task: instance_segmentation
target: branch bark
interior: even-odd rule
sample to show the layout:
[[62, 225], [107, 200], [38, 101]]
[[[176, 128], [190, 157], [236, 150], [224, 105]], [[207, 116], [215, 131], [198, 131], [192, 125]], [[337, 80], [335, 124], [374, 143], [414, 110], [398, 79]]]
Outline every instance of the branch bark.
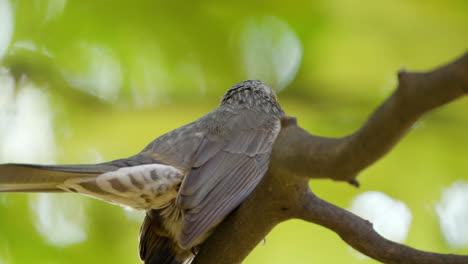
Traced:
[[361, 218], [347, 211], [320, 199], [310, 192], [304, 196], [302, 203], [302, 209], [298, 218], [321, 225], [337, 233], [344, 241], [357, 250], [366, 255], [383, 263], [396, 264], [414, 264], [421, 263], [444, 264], [450, 263], [453, 264], [459, 264], [468, 263], [468, 256], [464, 256], [447, 254], [441, 254], [417, 250], [410, 247], [393, 242], [382, 237], [373, 228], [372, 223]]
[[204, 244], [193, 264], [229, 263], [240, 263], [271, 230], [278, 223], [293, 218], [297, 218], [321, 225], [334, 231], [347, 243], [364, 254], [385, 263], [468, 263], [468, 256], [461, 256], [446, 254], [439, 254], [421, 251], [386, 240], [375, 232], [370, 223], [340, 208], [321, 200], [312, 193], [307, 185], [310, 178], [329, 178], [334, 180], [355, 183], [358, 173], [388, 153], [408, 131], [415, 122], [425, 113], [435, 108], [459, 98], [468, 93], [468, 52], [464, 56], [447, 65], [426, 73], [414, 73], [403, 71], [398, 72], [399, 85], [393, 94], [376, 110], [359, 130], [348, 136], [341, 138], [325, 138], [312, 135], [298, 126], [294, 118], [288, 117], [283, 120], [282, 129], [273, 149], [269, 170], [260, 184], [235, 212], [229, 215]]

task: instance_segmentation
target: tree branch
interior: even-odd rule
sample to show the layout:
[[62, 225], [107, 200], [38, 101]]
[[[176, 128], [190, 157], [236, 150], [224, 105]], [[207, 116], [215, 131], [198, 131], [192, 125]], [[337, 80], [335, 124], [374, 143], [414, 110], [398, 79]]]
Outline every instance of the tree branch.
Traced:
[[341, 138], [324, 138], [311, 135], [306, 131], [296, 126], [288, 126], [288, 136], [278, 138], [276, 151], [273, 152], [273, 166], [280, 166], [292, 173], [297, 173], [309, 178], [330, 178], [334, 180], [345, 181], [354, 180], [358, 173], [389, 152], [409, 129], [424, 113], [458, 98], [468, 93], [468, 53], [452, 63], [427, 73], [408, 73], [401, 70], [398, 75], [399, 85], [395, 92], [376, 110], [359, 130], [351, 135]]
[[309, 192], [302, 198], [302, 209], [298, 218], [321, 225], [337, 233], [344, 241], [357, 250], [366, 255], [381, 262], [391, 264], [416, 264], [420, 263], [431, 264], [459, 264], [468, 263], [468, 256], [463, 256], [447, 254], [440, 254], [422, 251], [387, 240], [378, 234], [373, 228], [372, 223], [361, 218], [349, 212], [316, 197], [313, 193]]
[[399, 85], [395, 92], [377, 109], [360, 130], [353, 134], [338, 141], [337, 146], [340, 150], [337, 158], [333, 160], [336, 168], [341, 168], [334, 175], [334, 180], [350, 180], [350, 176], [355, 176], [358, 172], [367, 167], [390, 151], [416, 121], [425, 113], [433, 109], [463, 96], [468, 92], [468, 52], [464, 56], [452, 63], [427, 73], [409, 73], [402, 71], [398, 72]]
[[335, 180], [353, 182], [360, 171], [370, 165], [390, 151], [422, 114], [458, 98], [468, 93], [468, 53], [454, 62], [427, 73], [408, 73], [404, 71], [399, 71], [399, 85], [395, 92], [375, 111], [364, 125], [354, 134], [341, 138], [326, 138], [314, 136], [297, 126], [295, 118], [288, 117], [282, 121], [282, 129], [275, 143], [271, 157], [269, 170], [260, 184], [235, 212], [231, 213], [207, 240], [194, 260], [194, 264], [229, 263], [240, 263], [271, 230], [277, 224], [290, 218], [298, 218], [325, 226], [340, 235], [343, 240], [361, 252], [375, 259], [388, 263], [468, 263], [468, 256], [446, 255], [420, 251], [387, 240], [378, 235], [368, 222], [340, 208], [321, 200], [311, 193], [308, 186], [308, 178], [329, 178]]
[[259, 185], [254, 191], [241, 205], [237, 210], [232, 213], [218, 226], [216, 230], [206, 241], [192, 264], [241, 263], [247, 256], [278, 223], [289, 219], [298, 212], [291, 213], [297, 206], [297, 202], [302, 194], [299, 190], [308, 184], [304, 181], [298, 181], [298, 177], [289, 182], [286, 177], [279, 177], [269, 174]]

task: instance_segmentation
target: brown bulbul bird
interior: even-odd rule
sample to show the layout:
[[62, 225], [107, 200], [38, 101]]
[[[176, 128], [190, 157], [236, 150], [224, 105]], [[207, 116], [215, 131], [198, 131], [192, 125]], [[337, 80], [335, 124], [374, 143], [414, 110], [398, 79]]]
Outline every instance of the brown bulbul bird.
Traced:
[[266, 173], [273, 144], [280, 130], [280, 119], [284, 113], [277, 101], [274, 91], [260, 80], [248, 80], [234, 85], [223, 96], [219, 107], [195, 121], [161, 136], [153, 141], [139, 153], [128, 158], [92, 165], [54, 165], [8, 164], [0, 165], [0, 192], [73, 192], [85, 195], [118, 205], [148, 211], [140, 232], [140, 256], [144, 263], [159, 264], [178, 264], [191, 262], [198, 248], [217, 225], [249, 195]]

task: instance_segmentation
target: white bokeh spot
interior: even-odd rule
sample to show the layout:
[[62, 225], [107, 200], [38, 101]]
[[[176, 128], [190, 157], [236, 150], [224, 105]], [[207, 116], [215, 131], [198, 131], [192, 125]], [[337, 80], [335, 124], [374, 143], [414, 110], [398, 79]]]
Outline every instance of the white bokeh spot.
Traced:
[[156, 43], [151, 43], [151, 45], [141, 45], [133, 49], [134, 54], [130, 64], [128, 75], [128, 85], [131, 91], [133, 104], [138, 108], [144, 108], [148, 106], [154, 106], [161, 103], [166, 103], [170, 102], [170, 98], [168, 95], [168, 87], [172, 86], [169, 76], [169, 73], [165, 56], [161, 48]]
[[66, 81], [73, 87], [106, 101], [115, 102], [119, 97], [123, 80], [120, 62], [112, 50], [102, 45], [87, 43], [83, 42], [78, 45], [74, 51], [81, 55], [77, 58], [78, 62], [71, 63], [62, 69], [62, 73]]
[[55, 163], [56, 146], [53, 128], [53, 117], [49, 107], [48, 96], [42, 89], [36, 86], [31, 82], [24, 80], [17, 88], [17, 93], [15, 96], [15, 83], [13, 78], [9, 75], [8, 71], [3, 69], [0, 73], [0, 128], [0, 161], [4, 162], [43, 163]]
[[67, 0], [48, 0], [46, 3], [46, 8], [45, 21], [49, 21], [57, 17], [61, 16], [66, 6]]
[[[7, 69], [0, 69], [0, 128], [0, 162], [39, 163], [54, 164], [57, 150], [55, 140], [54, 132], [53, 115], [49, 106], [48, 96], [45, 90], [37, 86], [25, 77], [21, 77], [17, 83]], [[84, 241], [87, 235], [84, 229], [86, 222], [84, 206], [79, 197], [71, 195], [33, 194], [30, 197], [30, 206], [34, 215], [33, 219], [38, 231], [50, 244], [58, 246], [65, 246]]]
[[263, 81], [273, 87], [278, 91], [284, 89], [295, 77], [301, 63], [303, 50], [301, 42], [293, 30], [283, 21], [275, 17], [270, 16], [266, 16], [259, 19], [251, 19], [246, 22], [241, 33], [240, 38], [241, 55], [246, 74], [248, 79], [258, 79]]
[[0, 61], [2, 60], [7, 51], [9, 46], [12, 39], [14, 26], [14, 20], [13, 11], [9, 0], [0, 0]]
[[30, 194], [30, 206], [34, 215], [33, 217], [36, 228], [48, 243], [55, 246], [63, 247], [82, 242], [87, 239], [87, 233], [85, 229], [87, 222], [85, 211], [85, 202], [81, 199], [87, 199], [86, 198], [71, 194]]
[[411, 223], [412, 217], [410, 209], [401, 201], [393, 199], [382, 192], [370, 191], [359, 194], [353, 200], [350, 209], [350, 211], [363, 218], [372, 222], [374, 230], [384, 237], [393, 241], [401, 243], [405, 241], [407, 237]]
[[87, 150], [87, 154], [85, 157], [83, 162], [81, 163], [101, 163], [105, 162], [105, 160], [101, 153], [100, 153], [98, 149], [94, 148], [88, 148]]
[[13, 56], [14, 56], [18, 53], [23, 52], [21, 51], [35, 52], [39, 53], [47, 57], [52, 58], [54, 57], [51, 52], [47, 48], [43, 47], [38, 47], [33, 41], [29, 40], [24, 40], [20, 41], [17, 41], [13, 43], [11, 49], [9, 50], [9, 54]]
[[468, 248], [468, 182], [464, 181], [457, 181], [450, 186], [443, 190], [441, 198], [436, 206], [436, 210], [439, 220], [441, 231], [447, 243], [450, 247], [458, 249], [461, 248]]

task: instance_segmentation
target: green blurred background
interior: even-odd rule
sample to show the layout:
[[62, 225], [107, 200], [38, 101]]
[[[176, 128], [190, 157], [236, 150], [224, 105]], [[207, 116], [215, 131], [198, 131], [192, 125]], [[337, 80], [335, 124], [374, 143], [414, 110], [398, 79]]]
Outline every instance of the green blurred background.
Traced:
[[[324, 136], [343, 136], [355, 131], [396, 86], [395, 72], [401, 68], [424, 71], [449, 61], [465, 52], [468, 47], [468, 2], [464, 0], [436, 1], [370, 1], [332, 0], [328, 1], [280, 0], [260, 1], [188, 1], [0, 0], [0, 126], [0, 162], [79, 163], [100, 162], [129, 156], [141, 150], [151, 140], [164, 133], [196, 119], [216, 107], [222, 94], [233, 84], [244, 79], [261, 79], [277, 90], [279, 99], [287, 114], [297, 117], [301, 126], [313, 134]], [[468, 243], [452, 247], [444, 238], [436, 209], [445, 188], [468, 181], [468, 106], [465, 98], [426, 115], [390, 154], [360, 175], [361, 188], [357, 189], [347, 184], [321, 180], [310, 181], [311, 188], [322, 198], [345, 208], [349, 207], [353, 198], [366, 191], [379, 191], [406, 204], [413, 214], [406, 244], [427, 251], [468, 254]], [[142, 216], [102, 202], [71, 194], [40, 195], [18, 194], [0, 194], [0, 263], [137, 263], [138, 232]], [[288, 221], [275, 228], [244, 263], [376, 263], [358, 255], [335, 234], [319, 226], [299, 221]], [[468, 230], [467, 204], [461, 204], [466, 217], [458, 217], [458, 224]]]

